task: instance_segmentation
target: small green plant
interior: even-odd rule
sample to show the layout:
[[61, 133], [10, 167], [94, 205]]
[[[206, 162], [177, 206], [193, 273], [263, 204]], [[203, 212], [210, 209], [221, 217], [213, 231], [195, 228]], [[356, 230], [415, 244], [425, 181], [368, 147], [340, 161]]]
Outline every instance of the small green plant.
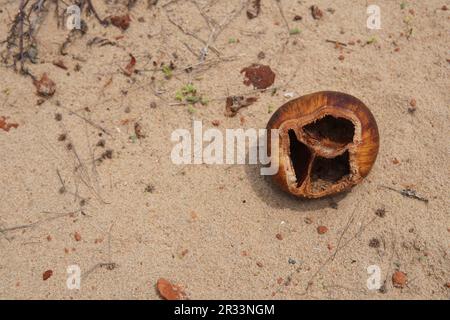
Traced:
[[172, 69], [171, 67], [167, 65], [163, 65], [162, 67], [162, 71], [164, 75], [164, 76], [166, 79], [170, 79], [172, 76]]
[[196, 110], [191, 103], [188, 107], [188, 112], [191, 114], [193, 114], [197, 112], [197, 108]]
[[368, 44], [372, 44], [376, 42], [377, 41], [375, 37], [371, 37], [370, 39], [365, 42]]
[[400, 5], [400, 7], [402, 10], [405, 9], [407, 4], [405, 3], [407, 2], [402, 2]]
[[291, 35], [295, 35], [300, 33], [301, 31], [300, 29], [296, 27], [297, 28], [290, 29], [289, 34]]
[[194, 85], [192, 84], [189, 84], [185, 85], [185, 86], [181, 88], [181, 92], [185, 95], [186, 95], [190, 94], [195, 95], [197, 91]]
[[195, 112], [196, 111], [193, 107], [194, 104], [199, 103], [203, 105], [207, 105], [209, 101], [208, 100], [207, 98], [197, 94], [197, 90], [193, 84], [189, 83], [176, 92], [175, 97], [176, 100], [180, 102], [184, 102], [188, 104], [190, 108], [187, 110], [191, 113]]
[[273, 105], [269, 105], [268, 108], [268, 112], [269, 114], [273, 112], [274, 108], [274, 106]]
[[237, 42], [237, 39], [235, 38], [229, 38], [228, 41], [229, 44], [233, 44]]

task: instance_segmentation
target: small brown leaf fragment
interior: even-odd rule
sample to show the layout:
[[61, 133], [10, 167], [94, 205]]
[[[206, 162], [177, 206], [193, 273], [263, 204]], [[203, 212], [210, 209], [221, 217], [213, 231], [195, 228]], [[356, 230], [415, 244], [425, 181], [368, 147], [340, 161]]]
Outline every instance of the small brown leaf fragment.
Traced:
[[127, 65], [124, 70], [124, 74], [128, 76], [130, 76], [134, 73], [135, 69], [136, 62], [137, 62], [135, 57], [131, 54], [130, 55], [130, 61]]
[[394, 165], [398, 165], [400, 162], [397, 158], [393, 158], [392, 161], [392, 162]]
[[68, 70], [67, 66], [63, 63], [65, 62], [61, 60], [55, 60], [57, 61], [53, 61], [53, 65], [55, 65], [55, 66], [60, 68], [64, 70]]
[[81, 241], [81, 235], [77, 232], [75, 232], [74, 235], [74, 239], [77, 241]]
[[343, 55], [339, 55], [338, 59], [341, 61], [343, 61], [345, 58], [345, 56]]
[[44, 272], [43, 275], [43, 280], [45, 281], [50, 278], [53, 274], [53, 271], [52, 270], [48, 270]]
[[283, 240], [283, 236], [279, 233], [277, 235], [276, 233], [276, 238], [279, 240]]
[[392, 280], [394, 287], [399, 288], [404, 288], [407, 282], [407, 275], [403, 272], [399, 271], [395, 271], [392, 276]]
[[263, 266], [262, 262], [258, 262], [260, 261], [256, 262], [256, 265], [260, 268], [264, 267]]
[[138, 139], [142, 139], [146, 137], [145, 136], [143, 133], [141, 124], [138, 122], [136, 122], [134, 126], [134, 128], [135, 134]]
[[448, 9], [449, 8], [445, 5], [444, 4], [441, 8], [442, 11], [447, 11]]
[[18, 124], [16, 123], [7, 123], [6, 120], [7, 118], [3, 116], [0, 116], [0, 129], [1, 129], [7, 132], [12, 128], [18, 128]]
[[216, 127], [220, 125], [220, 120], [212, 120], [211, 122], [213, 126], [217, 126]]
[[313, 16], [313, 18], [317, 20], [322, 18], [323, 17], [323, 13], [321, 9], [316, 5], [314, 5], [310, 7], [312, 16]]
[[293, 19], [293, 21], [301, 21], [303, 19], [302, 16], [298, 15], [295, 15]]
[[48, 77], [47, 73], [43, 73], [40, 80], [34, 80], [33, 84], [34, 84], [37, 90], [37, 94], [40, 96], [45, 97], [52, 97], [56, 90], [56, 84]]
[[156, 287], [158, 292], [163, 299], [168, 300], [182, 300], [185, 298], [185, 294], [179, 286], [175, 285], [174, 285], [167, 280], [163, 278], [159, 278], [161, 279], [158, 279]]
[[246, 86], [253, 85], [254, 88], [259, 89], [265, 89], [269, 87], [274, 83], [275, 79], [275, 74], [268, 65], [254, 64], [250, 66], [242, 69], [241, 72], [245, 74], [244, 83]]
[[129, 28], [131, 20], [129, 14], [125, 14], [127, 15], [113, 16], [110, 19], [112, 24], [117, 27], [123, 30], [127, 30]]
[[248, 19], [252, 19], [257, 17], [260, 13], [261, 9], [261, 0], [254, 0], [249, 3], [249, 6], [246, 12]]
[[445, 285], [445, 287], [450, 289], [450, 282], [447, 282]]
[[254, 103], [258, 99], [255, 97], [249, 97], [245, 98], [242, 96], [228, 96], [226, 100], [225, 112], [225, 116], [230, 117], [234, 117], [241, 108], [246, 107]]
[[415, 107], [414, 108], [417, 106], [417, 102], [416, 99], [412, 98], [409, 103], [411, 107]]
[[322, 235], [323, 234], [324, 234], [328, 232], [328, 228], [325, 226], [318, 226], [317, 229], [318, 234]]

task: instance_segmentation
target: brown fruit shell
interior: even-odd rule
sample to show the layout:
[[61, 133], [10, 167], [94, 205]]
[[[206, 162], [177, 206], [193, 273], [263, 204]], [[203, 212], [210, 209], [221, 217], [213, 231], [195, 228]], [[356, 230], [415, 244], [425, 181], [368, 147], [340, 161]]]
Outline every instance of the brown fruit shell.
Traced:
[[[329, 91], [324, 91], [310, 94], [291, 100], [279, 108], [272, 116], [267, 125], [267, 129], [279, 129], [279, 155], [270, 160], [278, 162], [279, 168], [278, 173], [273, 176], [273, 180], [284, 190], [296, 196], [311, 198], [317, 198], [338, 193], [349, 189], [360, 182], [370, 171], [376, 159], [379, 148], [379, 134], [377, 125], [374, 117], [368, 108], [358, 99], [345, 93]], [[316, 187], [314, 178], [311, 176], [315, 162], [327, 163], [330, 168], [324, 170], [333, 170], [333, 160], [338, 158], [348, 162], [347, 173], [334, 182], [325, 182], [325, 186]], [[334, 138], [322, 134], [321, 129], [313, 129], [325, 118], [339, 121], [328, 126], [328, 133], [349, 131], [351, 127], [344, 128], [339, 126], [350, 121], [354, 129], [348, 133], [342, 137]], [[293, 164], [291, 152], [291, 138], [288, 133], [294, 133], [307, 159], [301, 160], [303, 170], [295, 171], [299, 161]], [[270, 151], [270, 137], [267, 143]], [[300, 172], [300, 181], [296, 181]], [[320, 169], [321, 164], [316, 164]]]

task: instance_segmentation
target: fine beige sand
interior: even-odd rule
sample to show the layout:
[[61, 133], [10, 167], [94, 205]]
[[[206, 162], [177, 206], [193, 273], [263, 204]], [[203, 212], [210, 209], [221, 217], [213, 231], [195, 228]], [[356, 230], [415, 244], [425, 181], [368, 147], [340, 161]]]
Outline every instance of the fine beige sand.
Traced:
[[[82, 16], [89, 28], [86, 34], [71, 41], [63, 57], [58, 50], [69, 32], [57, 26], [52, 5], [37, 34], [38, 54], [36, 64], [26, 63], [32, 73], [39, 78], [44, 72], [57, 84], [54, 96], [41, 100], [30, 77], [20, 75], [3, 63], [0, 68], [0, 116], [19, 127], [0, 131], [0, 299], [161, 299], [154, 286], [160, 277], [181, 286], [189, 299], [448, 299], [450, 295], [450, 240], [448, 139], [449, 135], [449, 77], [450, 11], [442, 9], [450, 4], [447, 0], [409, 1], [333, 1], [329, 0], [281, 1], [261, 1], [261, 14], [248, 20], [246, 3], [239, 0], [160, 1], [149, 9], [146, 1], [140, 1], [130, 10], [131, 22], [126, 32], [114, 26], [102, 27], [93, 16]], [[176, 165], [171, 162], [171, 133], [178, 128], [192, 129], [192, 120], [202, 120], [204, 128], [241, 128], [264, 128], [273, 111], [293, 97], [323, 90], [337, 90], [357, 96], [370, 108], [377, 121], [381, 137], [379, 156], [369, 176], [349, 193], [319, 200], [301, 200], [285, 194], [260, 175], [258, 165]], [[274, 85], [262, 93], [244, 85], [241, 69], [255, 63], [269, 65], [276, 74]], [[0, 40], [4, 41], [20, 1], [0, 0]], [[225, 96], [245, 94], [259, 99], [253, 104], [240, 110], [235, 117], [225, 117]], [[190, 106], [177, 103], [176, 92], [190, 82], [209, 103]], [[126, 1], [92, 0], [101, 17], [126, 13]], [[382, 30], [368, 30], [366, 7], [371, 3], [380, 6]], [[80, 290], [69, 290], [66, 285], [70, 265], [78, 265], [82, 273]], [[368, 266], [380, 266], [382, 290], [368, 290]], [[402, 288], [393, 286], [392, 275], [398, 270], [408, 277]], [[410, 188], [429, 203], [402, 195], [386, 187], [398, 190]], [[123, 74], [132, 54], [136, 59], [135, 72], [130, 77]], [[314, 20], [309, 9], [312, 4], [323, 10], [323, 19]], [[172, 62], [175, 67], [168, 80], [159, 65]], [[199, 51], [209, 39], [209, 51], [203, 64], [199, 62]], [[225, 23], [216, 37], [209, 37], [216, 24]], [[116, 44], [100, 46], [97, 39], [106, 39]], [[67, 71], [52, 64], [61, 59]], [[328, 232], [319, 235], [318, 226], [327, 226]], [[192, 73], [182, 70], [192, 64]], [[325, 40], [340, 41], [345, 47]], [[137, 137], [135, 123], [141, 128]], [[65, 133], [66, 141], [57, 141]]]

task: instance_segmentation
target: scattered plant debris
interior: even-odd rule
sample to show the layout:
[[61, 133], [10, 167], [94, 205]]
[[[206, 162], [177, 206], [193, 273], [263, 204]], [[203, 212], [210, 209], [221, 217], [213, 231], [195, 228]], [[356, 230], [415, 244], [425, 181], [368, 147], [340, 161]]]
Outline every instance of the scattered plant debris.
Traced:
[[377, 210], [376, 208], [375, 214], [380, 217], [383, 218], [385, 217], [386, 213], [386, 212], [385, 208], [378, 208]]
[[386, 189], [396, 192], [402, 195], [402, 196], [418, 200], [423, 202], [428, 203], [429, 201], [428, 199], [417, 195], [416, 191], [412, 189], [408, 188], [407, 188], [400, 190], [395, 189], [387, 186], [381, 186], [384, 187]]
[[45, 97], [52, 97], [56, 90], [56, 84], [48, 77], [47, 73], [43, 73], [43, 74], [40, 79], [41, 80], [34, 80], [33, 83], [35, 86], [37, 90], [37, 94], [40, 96]]
[[328, 228], [325, 226], [318, 226], [317, 229], [318, 234], [322, 235], [323, 234], [324, 234], [328, 232]]
[[225, 115], [225, 116], [230, 117], [234, 117], [241, 108], [246, 107], [252, 104], [256, 101], [257, 101], [257, 97], [249, 97], [245, 98], [242, 96], [230, 96], [226, 98]]
[[10, 129], [13, 128], [17, 129], [19, 125], [16, 123], [7, 123], [6, 120], [7, 118], [3, 116], [0, 116], [0, 129], [5, 130], [3, 131], [9, 132]]
[[136, 59], [131, 53], [130, 56], [130, 60], [128, 64], [127, 65], [124, 70], [124, 74], [127, 76], [131, 76], [135, 71]]
[[374, 248], [378, 248], [380, 247], [380, 243], [379, 239], [375, 238], [372, 238], [369, 242], [369, 247]]
[[246, 12], [248, 19], [252, 19], [257, 17], [260, 13], [261, 9], [261, 0], [252, 0], [249, 4], [249, 6]]
[[316, 5], [314, 5], [310, 7], [311, 13], [313, 18], [317, 20], [322, 19], [323, 17], [323, 11]]
[[417, 110], [417, 103], [416, 99], [412, 98], [409, 103], [411, 105], [408, 107], [408, 111], [411, 115], [412, 114]]
[[49, 279], [53, 274], [53, 271], [51, 270], [46, 270], [43, 274], [43, 280], [45, 281]]
[[158, 279], [156, 287], [159, 294], [163, 299], [168, 300], [183, 300], [187, 297], [186, 296], [183, 290], [179, 286], [175, 285], [174, 285], [167, 280], [163, 278], [159, 278], [161, 279]]
[[126, 15], [114, 16], [113, 16], [110, 18], [111, 24], [123, 30], [127, 30], [129, 28], [131, 20], [129, 14], [124, 14]]
[[109, 149], [107, 150], [102, 154], [101, 158], [104, 159], [112, 159], [113, 151], [114, 150]]
[[271, 86], [274, 82], [275, 78], [275, 74], [268, 65], [254, 64], [250, 66], [242, 69], [241, 72], [245, 74], [244, 84], [248, 86], [253, 85], [254, 88], [259, 89], [265, 89]]
[[141, 124], [138, 122], [136, 122], [134, 126], [134, 130], [135, 134], [138, 139], [142, 139], [146, 137], [145, 136], [143, 133]]
[[74, 235], [74, 239], [78, 242], [79, 240], [80, 242], [82, 238], [81, 237], [81, 236], [79, 232], [75, 232]]
[[53, 61], [53, 65], [54, 65], [64, 70], [68, 70], [67, 66], [65, 64], [62, 60], [55, 60], [57, 61]]
[[392, 276], [392, 282], [395, 288], [403, 288], [406, 286], [408, 279], [407, 280], [407, 275], [403, 272], [399, 271], [395, 271]]
[[63, 142], [61, 141], [65, 141], [67, 137], [66, 134], [60, 134], [58, 137], [58, 141]]

